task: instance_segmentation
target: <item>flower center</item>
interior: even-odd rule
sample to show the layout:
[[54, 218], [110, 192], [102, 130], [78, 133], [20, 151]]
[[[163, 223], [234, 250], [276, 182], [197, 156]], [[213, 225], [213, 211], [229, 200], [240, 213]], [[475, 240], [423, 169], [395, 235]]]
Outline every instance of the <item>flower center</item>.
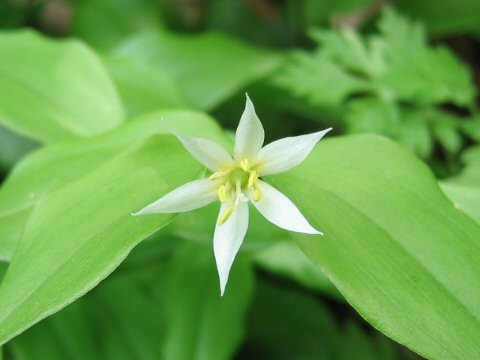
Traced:
[[248, 158], [236, 163], [232, 166], [230, 166], [223, 170], [216, 172], [210, 176], [210, 180], [218, 180], [219, 185], [217, 191], [220, 202], [223, 203], [227, 200], [231, 202], [230, 204], [224, 212], [219, 221], [220, 224], [225, 223], [230, 217], [240, 201], [246, 201], [248, 198], [247, 194], [255, 201], [261, 201], [262, 195], [258, 185], [258, 173], [255, 166], [254, 167]]

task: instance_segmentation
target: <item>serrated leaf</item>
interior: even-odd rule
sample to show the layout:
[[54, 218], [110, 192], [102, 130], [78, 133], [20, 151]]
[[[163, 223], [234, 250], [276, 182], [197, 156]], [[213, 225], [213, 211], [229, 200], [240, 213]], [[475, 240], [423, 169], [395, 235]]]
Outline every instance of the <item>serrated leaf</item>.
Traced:
[[284, 67], [279, 74], [274, 77], [273, 82], [297, 96], [306, 98], [312, 104], [321, 106], [325, 105], [330, 106], [339, 105], [348, 97], [356, 93], [362, 93], [370, 88], [367, 83], [350, 75], [334, 62], [322, 54], [317, 52], [311, 56], [303, 53], [298, 53], [292, 58], [292, 62]]
[[382, 137], [365, 135], [326, 140], [320, 144], [303, 164], [286, 174], [273, 177], [269, 180], [295, 202], [314, 227], [326, 233], [324, 237], [295, 235], [303, 251], [322, 268], [346, 298], [367, 321], [390, 337], [428, 358], [476, 358], [480, 356], [478, 337], [480, 330], [480, 289], [477, 285], [480, 277], [480, 226], [459, 211], [445, 198], [428, 168], [398, 145]]
[[469, 106], [473, 103], [475, 92], [468, 69], [447, 48], [439, 46], [434, 48], [428, 48], [423, 27], [417, 22], [409, 21], [390, 9], [384, 12], [379, 24], [383, 36], [385, 56], [388, 64], [385, 72], [377, 78], [381, 85], [392, 89], [399, 100], [405, 100], [423, 104], [428, 104], [446, 102], [452, 102], [461, 106]]
[[82, 43], [76, 40], [55, 40], [44, 37], [32, 31], [23, 30], [0, 34], [0, 108], [0, 122], [11, 129], [19, 132], [41, 142], [51, 142], [76, 137], [85, 137], [104, 132], [117, 126], [122, 122], [124, 114], [122, 105], [112, 82], [95, 53]]
[[346, 114], [345, 116], [347, 125], [347, 129], [349, 133], [354, 133], [371, 132], [394, 136], [402, 120], [399, 108], [395, 102], [389, 101], [384, 101], [374, 98], [363, 98], [353, 100], [348, 103]]
[[364, 40], [359, 33], [349, 29], [347, 29], [336, 32], [314, 29], [310, 34], [312, 38], [322, 46], [321, 51], [326, 57], [340, 64], [350, 71], [359, 74], [370, 77], [374, 77], [384, 71], [386, 66], [383, 52], [382, 43], [379, 39], [375, 38]]

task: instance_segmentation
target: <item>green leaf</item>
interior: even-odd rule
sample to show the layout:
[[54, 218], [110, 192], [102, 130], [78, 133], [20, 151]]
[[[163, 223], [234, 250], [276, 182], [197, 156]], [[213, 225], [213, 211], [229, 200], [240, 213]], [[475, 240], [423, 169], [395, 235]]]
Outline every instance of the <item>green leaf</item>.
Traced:
[[0, 261], [0, 285], [6, 272], [8, 268], [8, 263]]
[[250, 262], [240, 256], [235, 260], [225, 295], [221, 298], [219, 286], [218, 276], [212, 251], [210, 245], [208, 248], [188, 243], [179, 250], [175, 257], [169, 283], [164, 291], [169, 295], [166, 300], [165, 308], [169, 318], [169, 328], [166, 340], [164, 358], [181, 360], [196, 359], [226, 360], [232, 358], [243, 338], [245, 329], [245, 317], [253, 292], [253, 274]]
[[292, 280], [304, 286], [309, 289], [318, 290], [336, 299], [343, 300], [343, 298], [327, 277], [322, 273], [320, 269], [307, 258], [300, 250], [292, 240], [278, 241], [262, 250], [255, 253], [254, 258], [255, 263], [265, 270], [270, 272]]
[[[413, 103], [424, 106], [447, 102], [451, 102], [461, 106], [471, 107], [474, 103], [475, 89], [468, 67], [459, 61], [451, 51], [444, 47], [429, 47], [423, 27], [419, 24], [401, 16], [392, 9], [387, 9], [382, 14], [379, 24], [380, 32], [374, 35], [364, 36], [352, 30], [337, 31], [316, 29], [311, 32], [311, 36], [320, 45], [314, 53], [309, 55], [304, 54], [296, 63], [291, 64], [281, 76], [281, 86], [295, 94], [301, 95], [314, 104], [337, 106], [349, 95], [356, 94], [375, 95], [381, 100]], [[331, 83], [337, 84], [332, 88]]]
[[30, 211], [44, 194], [59, 187], [63, 187], [79, 179], [85, 174], [94, 171], [113, 158], [120, 152], [134, 142], [155, 134], [169, 133], [169, 129], [175, 129], [186, 134], [209, 138], [228, 145], [223, 136], [222, 131], [210, 118], [200, 113], [188, 111], [164, 111], [145, 115], [131, 121], [109, 133], [90, 139], [80, 139], [72, 142], [50, 146], [33, 153], [22, 161], [14, 170], [3, 184], [0, 190], [0, 259], [8, 261], [11, 257], [13, 252], [23, 233]]
[[37, 143], [6, 128], [0, 125], [0, 167], [6, 170], [11, 167], [24, 156], [28, 153], [35, 149], [38, 145]]
[[347, 70], [356, 74], [370, 77], [374, 77], [383, 72], [386, 66], [383, 54], [382, 43], [378, 38], [366, 39], [362, 38], [359, 33], [349, 29], [338, 31], [331, 31], [315, 29], [310, 32], [312, 39], [322, 45], [320, 52], [326, 57], [341, 65]]
[[[139, 241], [171, 221], [172, 215], [133, 217], [131, 213], [137, 211], [169, 190], [198, 176], [202, 168], [184, 149], [173, 136], [154, 136], [135, 142], [135, 138], [146, 138], [145, 134], [166, 131], [158, 126], [163, 121], [156, 116], [135, 121], [99, 138], [65, 145], [70, 151], [65, 154], [61, 145], [44, 149], [24, 174], [26, 175], [43, 161], [56, 172], [41, 175], [54, 180], [58, 174], [71, 173], [66, 164], [77, 163], [75, 153], [81, 158], [88, 153], [103, 155], [101, 161], [84, 163], [82, 171], [76, 170], [65, 179], [45, 182], [38, 178], [36, 185], [43, 196], [36, 199], [23, 193], [24, 208], [36, 203], [34, 211], [30, 215], [20, 243], [15, 252], [0, 291], [0, 342], [4, 342], [34, 323], [58, 310], [93, 287], [116, 267]], [[210, 119], [188, 112], [165, 114], [170, 121], [184, 119], [183, 126], [188, 126], [186, 133], [199, 132], [209, 132], [211, 137], [220, 131]], [[20, 184], [20, 192], [25, 191], [18, 177], [10, 182], [14, 192]], [[181, 120], [175, 128], [182, 131]], [[7, 197], [12, 195], [11, 188], [6, 191]], [[125, 147], [125, 141], [130, 145], [123, 151], [118, 150]], [[114, 148], [114, 155], [107, 153]]]
[[171, 221], [172, 215], [135, 217], [131, 215], [166, 192], [192, 179], [199, 174], [201, 167], [183, 148], [173, 136], [153, 136], [134, 145], [121, 152], [101, 166], [65, 186], [45, 194], [37, 204], [30, 217], [22, 238], [15, 252], [0, 290], [0, 340], [2, 344], [31, 325], [62, 308], [95, 286], [118, 266], [136, 244]]
[[467, 165], [459, 175], [451, 179], [449, 179], [440, 183], [443, 190], [456, 206], [464, 211], [480, 225], [480, 151], [479, 153], [480, 148], [477, 149], [473, 148], [462, 157], [466, 160]]
[[0, 123], [12, 129], [41, 142], [50, 142], [75, 137], [85, 137], [104, 132], [119, 125], [123, 119], [124, 114], [121, 102], [113, 85], [97, 56], [81, 42], [74, 40], [52, 40], [30, 31], [17, 31], [0, 34], [0, 108]]
[[[88, 311], [86, 315], [95, 338], [101, 339], [98, 359], [161, 359], [167, 329], [166, 324], [166, 315], [161, 303], [153, 297], [151, 288], [145, 288], [140, 281], [133, 278], [129, 272], [125, 274], [114, 274], [113, 278], [109, 279], [86, 297], [80, 301]], [[162, 261], [153, 270], [158, 275], [159, 271], [165, 270], [165, 265]], [[161, 281], [155, 280], [149, 287], [164, 285]], [[165, 273], [159, 275], [165, 276]]]
[[383, 86], [389, 88], [394, 92], [397, 99], [411, 101], [422, 104], [429, 104], [449, 101], [461, 106], [469, 106], [474, 103], [475, 91], [468, 68], [457, 59], [454, 54], [444, 47], [428, 48], [426, 38], [423, 29], [419, 23], [409, 21], [390, 9], [384, 12], [379, 25], [383, 36], [385, 56], [388, 65], [385, 72], [378, 77], [378, 82]]
[[445, 198], [428, 168], [399, 146], [382, 137], [363, 135], [322, 141], [306, 161], [288, 173], [271, 178], [271, 182], [295, 202], [314, 227], [324, 232], [326, 236], [295, 235], [302, 249], [329, 277], [347, 299], [367, 321], [390, 337], [428, 358], [478, 358], [480, 354], [478, 335], [480, 331], [480, 288], [477, 283], [480, 276], [480, 226], [459, 211]]
[[129, 115], [132, 116], [151, 111], [169, 108], [188, 108], [188, 103], [183, 94], [174, 81], [167, 72], [150, 64], [139, 61], [133, 61], [128, 59], [112, 57], [105, 57], [103, 61], [118, 89]]
[[392, 354], [395, 349], [395, 344], [379, 333], [369, 334], [359, 328], [354, 322], [350, 322], [346, 329], [341, 328], [336, 322], [331, 311], [325, 303], [310, 294], [304, 293], [294, 288], [281, 287], [277, 284], [260, 281], [257, 286], [255, 297], [249, 316], [249, 336], [247, 340], [247, 347], [252, 346], [253, 353], [255, 358], [282, 360], [293, 359], [369, 359], [396, 359]]
[[480, 35], [480, 25], [478, 19], [478, 15], [480, 12], [480, 3], [475, 0], [464, 0], [460, 1], [452, 0], [425, 0], [421, 1], [411, 0], [404, 0], [395, 4], [402, 12], [407, 13], [425, 23], [427, 30], [430, 35], [438, 37], [454, 35], [461, 35], [467, 33]]
[[219, 33], [205, 33], [198, 35], [182, 36], [162, 31], [144, 33], [132, 37], [124, 42], [113, 51], [114, 54], [134, 59], [146, 61], [169, 72], [178, 83], [190, 102], [201, 109], [209, 110], [214, 108], [241, 89], [266, 76], [276, 69], [282, 59], [277, 53], [263, 49], [250, 46], [235, 39]]
[[[62, 360], [67, 359], [90, 359], [158, 359], [162, 357], [162, 346], [166, 328], [165, 315], [162, 305], [152, 294], [152, 287], [161, 286], [158, 275], [165, 277], [166, 261], [157, 261], [154, 267], [144, 267], [140, 277], [136, 272], [116, 272], [95, 289], [85, 296], [56, 314], [44, 320], [9, 342], [6, 346], [15, 359], [29, 360], [42, 359]], [[143, 281], [152, 274], [157, 277], [157, 281], [151, 282], [146, 287]]]
[[480, 115], [476, 114], [471, 118], [461, 124], [461, 129], [464, 131], [465, 135], [472, 139], [477, 140], [475, 141], [480, 142]]
[[393, 136], [403, 145], [408, 149], [420, 156], [422, 158], [426, 158], [431, 154], [433, 145], [432, 136], [429, 129], [425, 114], [420, 111], [411, 111], [407, 110], [402, 113], [402, 120], [398, 127], [396, 132]]
[[395, 102], [389, 101], [385, 101], [375, 98], [361, 98], [352, 100], [347, 105], [347, 111], [345, 116], [347, 125], [347, 129], [349, 133], [373, 132], [392, 136], [396, 135], [398, 127], [402, 120], [399, 107]]
[[[293, 57], [292, 62], [283, 68], [278, 75], [275, 76], [273, 80], [275, 84], [289, 91], [297, 96], [306, 98], [311, 104], [322, 106], [327, 105], [327, 106], [338, 105], [344, 101], [352, 94], [365, 92], [369, 88], [367, 83], [351, 75], [319, 51], [311, 56], [303, 53], [298, 53]], [[335, 87], [327, 86], [327, 84], [335, 84]]]
[[86, 319], [85, 303], [77, 303], [72, 304], [56, 315], [38, 324], [13, 340], [6, 345], [8, 352], [13, 355], [13, 359], [21, 360], [47, 359], [52, 360], [62, 360], [66, 359], [77, 360], [87, 359], [92, 360], [99, 359], [96, 347], [96, 340]]
[[158, 7], [156, 2], [149, 0], [122, 0], [121, 2], [114, 0], [81, 0], [75, 2], [72, 21], [73, 33], [83, 39], [96, 48], [107, 49], [116, 45], [126, 37], [138, 32], [147, 30], [156, 29], [159, 25]]

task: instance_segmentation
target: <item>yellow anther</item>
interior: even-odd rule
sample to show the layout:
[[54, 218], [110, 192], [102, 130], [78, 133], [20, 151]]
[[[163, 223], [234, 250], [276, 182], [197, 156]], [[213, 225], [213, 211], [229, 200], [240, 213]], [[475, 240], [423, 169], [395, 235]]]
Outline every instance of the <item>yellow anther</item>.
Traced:
[[240, 165], [242, 169], [246, 172], [249, 170], [250, 166], [250, 161], [248, 159], [244, 159], [240, 161]]
[[224, 171], [218, 171], [214, 173], [209, 177], [209, 179], [213, 180], [221, 177], [225, 175], [227, 173]]
[[218, 196], [221, 203], [225, 202], [225, 201], [227, 197], [227, 193], [225, 185], [221, 185], [218, 189]]
[[256, 188], [253, 194], [253, 200], [256, 201], [260, 201], [262, 199], [262, 195], [261, 191], [257, 188]]
[[232, 205], [230, 205], [225, 211], [219, 221], [220, 226], [221, 225], [225, 223], [230, 217], [232, 214], [234, 209]]
[[258, 174], [255, 170], [251, 170], [250, 173], [248, 181], [248, 187], [253, 187], [253, 186], [258, 178]]

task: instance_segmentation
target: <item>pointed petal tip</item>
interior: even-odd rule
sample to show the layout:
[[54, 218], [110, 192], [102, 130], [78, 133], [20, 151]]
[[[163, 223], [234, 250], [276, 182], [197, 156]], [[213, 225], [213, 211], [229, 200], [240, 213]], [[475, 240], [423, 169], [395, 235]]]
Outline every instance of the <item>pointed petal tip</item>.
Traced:
[[305, 229], [303, 232], [307, 234], [313, 235], [317, 235], [324, 236], [324, 233], [310, 226], [310, 229]]
[[151, 214], [150, 212], [146, 212], [145, 209], [146, 208], [142, 209], [134, 213], [131, 213], [131, 216], [139, 216], [144, 215]]

